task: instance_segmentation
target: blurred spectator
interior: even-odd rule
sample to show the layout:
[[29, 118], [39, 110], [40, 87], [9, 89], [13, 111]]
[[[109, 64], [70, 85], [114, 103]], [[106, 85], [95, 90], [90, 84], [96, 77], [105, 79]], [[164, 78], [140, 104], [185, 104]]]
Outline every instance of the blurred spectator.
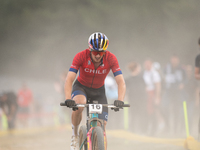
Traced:
[[[108, 72], [110, 73], [106, 76], [105, 83], [105, 90], [108, 101], [109, 104], [113, 104], [115, 99], [116, 101], [118, 98], [118, 90], [116, 82], [113, 75], [112, 76], [112, 72]], [[109, 120], [110, 124], [107, 125], [107, 128], [116, 129], [118, 129], [123, 128], [124, 124], [123, 124], [124, 122], [123, 121], [119, 122], [118, 120], [122, 120], [124, 119], [123, 115], [123, 111], [116, 112], [112, 111], [109, 111]], [[116, 115], [117, 117], [119, 119], [116, 119]], [[117, 116], [116, 114], [117, 112]]]
[[[200, 54], [198, 54], [195, 59], [195, 78], [198, 80], [200, 80]], [[200, 47], [200, 37], [198, 43], [199, 45], [199, 49]]]
[[108, 74], [105, 80], [105, 87], [106, 95], [108, 99], [108, 101], [112, 101], [109, 103], [113, 103], [115, 99], [116, 100], [118, 97], [118, 92], [117, 85], [115, 79], [110, 75], [112, 74]]
[[[4, 129], [3, 122], [3, 111], [1, 107], [1, 103], [0, 105], [0, 130], [3, 129]], [[1, 98], [1, 93], [0, 96]]]
[[1, 95], [0, 98], [0, 106], [3, 111], [4, 114], [6, 115], [8, 124], [8, 129], [13, 129], [15, 128], [15, 124], [17, 112], [18, 106], [17, 101], [17, 97], [15, 93], [11, 91], [10, 92], [6, 92]]
[[[196, 79], [199, 80], [200, 80], [200, 54], [198, 54], [195, 59], [195, 74], [194, 74]], [[198, 132], [199, 136], [198, 134], [199, 138], [200, 141], [200, 112], [198, 112], [199, 114], [199, 124], [198, 122], [199, 126], [199, 134]], [[196, 103], [200, 109], [200, 105], [198, 104], [200, 104], [199, 100], [195, 102], [198, 102]], [[198, 41], [199, 49], [200, 47], [200, 37]]]
[[[192, 132], [194, 128], [195, 129], [194, 123], [196, 115], [195, 114], [195, 108], [197, 108], [198, 106], [198, 85], [193, 75], [194, 69], [192, 66], [193, 65], [187, 65], [183, 68], [185, 69], [186, 77], [184, 92], [185, 96], [184, 94], [185, 101], [187, 102], [187, 109], [188, 115], [189, 127], [191, 132]], [[196, 104], [196, 107], [195, 106]]]
[[157, 132], [162, 129], [163, 129], [164, 125], [163, 119], [160, 111], [161, 95], [161, 78], [159, 73], [155, 70], [153, 66], [153, 62], [149, 59], [147, 59], [144, 63], [144, 69], [143, 77], [146, 87], [147, 105], [148, 122], [148, 126], [147, 133], [151, 135], [155, 134]]
[[[164, 85], [163, 80], [164, 82], [164, 75], [161, 69], [161, 66], [159, 62], [153, 62], [153, 69], [155, 69], [159, 74], [161, 78], [161, 85]], [[163, 87], [164, 86], [160, 87], [163, 88]]]
[[55, 81], [54, 86], [55, 89], [57, 93], [59, 93], [61, 96], [61, 101], [65, 100], [64, 89], [64, 87], [63, 89], [65, 81], [68, 71], [64, 71], [64, 72], [60, 74], [59, 78]]
[[147, 118], [145, 118], [146, 114], [146, 109], [144, 108], [145, 102], [145, 85], [142, 74], [142, 70], [141, 65], [135, 62], [130, 62], [127, 67], [130, 72], [130, 76], [125, 80], [127, 88], [127, 94], [128, 102], [131, 106], [131, 108], [129, 110], [129, 122], [130, 120], [129, 126], [130, 130], [136, 133], [141, 133], [145, 134], [144, 133], [145, 126], [144, 128], [145, 122], [143, 121]]
[[23, 84], [21, 88], [18, 92], [18, 98], [19, 112], [19, 116], [20, 124], [21, 122], [23, 126], [28, 126], [28, 120], [29, 122], [28, 118], [30, 117], [31, 104], [33, 103], [33, 99], [32, 92], [27, 86], [26, 84]]
[[[55, 102], [58, 103], [59, 103], [65, 100], [64, 89], [64, 85], [65, 81], [68, 71], [65, 71], [61, 73], [59, 77], [55, 82], [54, 84], [54, 88], [57, 94], [57, 98], [59, 100]], [[58, 113], [59, 121], [61, 124], [69, 123], [70, 121], [71, 116], [70, 113], [71, 115], [71, 110], [69, 109], [64, 108], [66, 107], [60, 107], [59, 105], [55, 105], [55, 108], [57, 115]]]
[[184, 96], [183, 92], [185, 80], [185, 73], [180, 63], [179, 57], [175, 55], [172, 55], [170, 58], [170, 62], [168, 63], [164, 69], [165, 83], [164, 102], [165, 113], [165, 117], [167, 121], [168, 128], [172, 134], [174, 134], [183, 133], [184, 121], [183, 104]]

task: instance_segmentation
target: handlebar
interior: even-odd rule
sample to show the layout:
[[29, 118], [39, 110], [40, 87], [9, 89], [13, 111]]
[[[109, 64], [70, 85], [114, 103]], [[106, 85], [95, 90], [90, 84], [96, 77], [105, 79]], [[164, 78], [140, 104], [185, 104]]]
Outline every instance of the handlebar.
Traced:
[[[110, 108], [118, 108], [113, 104], [101, 104], [102, 106]], [[75, 104], [77, 105], [73, 107], [89, 107], [89, 104]], [[130, 107], [130, 104], [125, 104], [121, 107]], [[60, 106], [66, 106], [66, 104], [64, 103], [60, 103]]]

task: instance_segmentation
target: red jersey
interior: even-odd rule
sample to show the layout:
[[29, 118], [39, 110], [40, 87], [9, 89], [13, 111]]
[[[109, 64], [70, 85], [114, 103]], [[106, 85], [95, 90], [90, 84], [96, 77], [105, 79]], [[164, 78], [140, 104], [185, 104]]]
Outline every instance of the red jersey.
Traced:
[[110, 70], [111, 68], [114, 75], [115, 76], [122, 74], [121, 70], [119, 66], [118, 61], [115, 55], [108, 51], [107, 50], [104, 56], [103, 55], [102, 61], [99, 67], [96, 70], [95, 68], [91, 58], [90, 51], [89, 49], [86, 49], [76, 54], [74, 58], [71, 66], [69, 70], [70, 71], [77, 73], [79, 69], [79, 75], [77, 79], [82, 85], [92, 88], [99, 88], [104, 85], [104, 81], [106, 77]]
[[22, 89], [18, 92], [18, 102], [19, 106], [24, 107], [28, 107], [32, 101], [33, 97], [32, 99], [32, 94], [31, 90], [27, 89], [26, 90]]

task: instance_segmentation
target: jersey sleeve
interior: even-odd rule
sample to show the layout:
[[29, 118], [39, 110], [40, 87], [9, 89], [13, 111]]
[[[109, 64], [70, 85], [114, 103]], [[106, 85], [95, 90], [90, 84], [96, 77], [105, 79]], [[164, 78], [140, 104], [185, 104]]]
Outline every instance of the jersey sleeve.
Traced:
[[122, 72], [119, 66], [118, 61], [115, 55], [111, 53], [109, 56], [109, 60], [110, 66], [115, 77], [116, 76], [122, 74]]
[[83, 52], [80, 52], [76, 54], [72, 62], [72, 66], [71, 64], [69, 71], [76, 73], [77, 73], [79, 69], [82, 64], [83, 60]]

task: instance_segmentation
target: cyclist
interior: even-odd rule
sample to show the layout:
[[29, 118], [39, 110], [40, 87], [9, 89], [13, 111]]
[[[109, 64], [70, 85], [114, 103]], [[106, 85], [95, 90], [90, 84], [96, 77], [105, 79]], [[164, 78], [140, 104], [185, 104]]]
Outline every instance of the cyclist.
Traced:
[[[123, 75], [119, 66], [118, 61], [115, 55], [108, 51], [107, 52], [107, 48], [109, 43], [108, 37], [104, 34], [99, 32], [94, 32], [96, 33], [91, 34], [88, 40], [89, 48], [82, 51], [76, 54], [74, 58], [71, 66], [67, 75], [64, 88], [65, 88], [65, 96], [66, 100], [65, 102], [68, 107], [75, 105], [75, 103], [84, 104], [88, 103], [92, 103], [92, 100], [96, 100], [102, 104], [107, 104], [107, 99], [105, 94], [104, 81], [106, 77], [111, 69], [115, 77], [116, 82], [118, 86], [118, 100], [114, 100], [114, 105], [121, 108], [124, 104], [123, 100], [125, 95], [126, 87]], [[72, 112], [71, 118], [72, 128], [72, 133], [71, 150], [78, 150], [79, 146], [78, 145], [78, 128], [82, 118], [82, 113], [83, 109], [79, 108], [78, 110]], [[104, 120], [104, 127], [106, 126], [108, 115], [108, 108], [103, 108], [103, 113], [99, 115], [99, 118]], [[79, 75], [74, 83], [76, 75], [79, 70]], [[86, 100], [90, 100], [89, 102]]]

